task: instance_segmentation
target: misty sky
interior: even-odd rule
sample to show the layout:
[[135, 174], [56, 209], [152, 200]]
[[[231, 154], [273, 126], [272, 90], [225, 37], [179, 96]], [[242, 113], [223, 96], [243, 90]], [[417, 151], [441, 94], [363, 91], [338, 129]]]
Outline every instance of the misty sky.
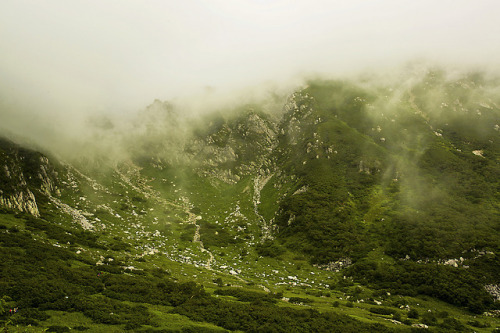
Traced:
[[0, 4], [0, 104], [10, 106], [11, 113], [0, 113], [0, 122], [6, 123], [13, 113], [29, 109], [38, 113], [38, 118], [49, 112], [72, 114], [100, 111], [120, 112], [141, 109], [156, 98], [169, 99], [201, 91], [224, 91], [268, 81], [285, 81], [294, 75], [315, 72], [332, 74], [384, 67], [422, 57], [447, 63], [459, 64], [464, 63], [498, 65], [500, 57], [500, 1], [422, 0], [343, 1], [325, 0], [170, 0], [162, 1], [96, 0], [46, 1], [2, 0]]

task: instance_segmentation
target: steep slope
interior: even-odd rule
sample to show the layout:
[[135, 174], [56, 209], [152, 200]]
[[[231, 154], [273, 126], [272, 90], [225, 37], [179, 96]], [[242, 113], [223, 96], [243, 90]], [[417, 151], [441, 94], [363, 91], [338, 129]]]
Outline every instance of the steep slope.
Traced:
[[35, 216], [40, 216], [36, 198], [42, 196], [60, 195], [58, 187], [58, 175], [55, 168], [43, 154], [21, 147], [6, 139], [0, 139], [0, 159], [2, 166], [2, 171], [0, 174], [0, 206], [29, 213]]
[[[277, 219], [283, 238], [302, 236], [293, 240], [296, 246], [313, 255], [316, 261], [326, 261], [346, 255], [360, 257], [366, 254], [366, 249], [375, 245], [371, 243], [378, 234], [389, 254], [418, 259], [449, 258], [486, 245], [496, 247], [494, 238], [498, 236], [498, 165], [498, 130], [495, 126], [498, 119], [498, 109], [487, 105], [496, 104], [473, 88], [438, 95], [433, 88], [431, 96], [418, 92], [422, 105], [430, 99], [436, 104], [419, 106], [414, 91], [428, 84], [429, 77], [424, 77], [422, 82], [403, 91], [393, 92], [399, 99], [390, 109], [375, 97], [373, 91], [340, 82], [315, 82], [291, 100], [292, 107], [283, 120], [278, 155], [282, 170], [295, 179], [295, 187], [288, 192]], [[450, 99], [468, 99], [468, 109], [434, 111], [433, 106], [451, 104]], [[459, 83], [442, 81], [433, 83], [444, 90], [451, 90]], [[424, 234], [414, 235], [424, 231], [433, 237], [428, 244], [423, 244]], [[384, 208], [373, 204], [377, 202], [384, 202]], [[354, 243], [359, 249], [349, 249]], [[471, 126], [462, 130], [466, 122]], [[370, 235], [369, 239], [364, 237], [367, 231]]]
[[[29, 309], [11, 320], [18, 324], [67, 325], [64, 316], [70, 313], [86, 327], [144, 329], [215, 331], [230, 330], [255, 331], [300, 328], [306, 331], [330, 331], [328, 321], [341, 331], [405, 329], [398, 324], [438, 326], [443, 330], [487, 329], [485, 325], [498, 326], [499, 295], [500, 273], [500, 118], [499, 81], [478, 73], [453, 75], [437, 69], [408, 73], [392, 82], [371, 78], [358, 81], [312, 80], [289, 96], [281, 111], [253, 104], [209, 113], [199, 117], [185, 116], [175, 104], [156, 101], [139, 114], [121, 135], [112, 124], [101, 128], [103, 136], [112, 133], [118, 154], [87, 156], [63, 162], [5, 140], [0, 141], [0, 183], [2, 271], [2, 305]], [[365, 320], [367, 325], [344, 316], [339, 312]], [[321, 312], [301, 310], [306, 304]], [[31, 267], [40, 272], [38, 276], [28, 273]], [[413, 310], [427, 313], [419, 319]], [[34, 294], [37, 283], [44, 287]]]
[[[278, 237], [289, 248], [298, 249], [311, 256], [312, 261], [337, 269], [348, 263], [359, 261], [349, 272], [368, 284], [393, 288], [401, 294], [424, 293], [481, 313], [483, 306], [492, 302], [482, 286], [498, 285], [499, 203], [499, 139], [498, 130], [499, 110], [493, 96], [479, 87], [479, 83], [466, 76], [457, 81], [449, 81], [430, 71], [419, 82], [380, 99], [379, 92], [342, 82], [311, 82], [308, 88], [292, 96], [291, 105], [282, 122], [278, 157], [286, 177], [293, 179], [294, 186], [285, 193], [275, 220], [279, 228]], [[400, 276], [422, 270], [422, 275], [430, 274], [439, 281], [428, 283], [424, 277], [415, 280], [376, 275], [389, 268], [370, 257], [370, 252], [383, 251], [396, 259], [411, 260], [404, 268], [396, 261]], [[460, 268], [451, 272], [432, 263], [451, 264]], [[465, 285], [471, 290], [466, 293], [456, 292], [457, 285]], [[478, 248], [481, 253], [489, 253], [487, 257], [477, 255]], [[409, 263], [429, 263], [419, 267]], [[418, 286], [427, 282], [426, 291]], [[405, 284], [405, 288], [395, 287], [401, 283]], [[453, 102], [457, 107], [447, 108]]]

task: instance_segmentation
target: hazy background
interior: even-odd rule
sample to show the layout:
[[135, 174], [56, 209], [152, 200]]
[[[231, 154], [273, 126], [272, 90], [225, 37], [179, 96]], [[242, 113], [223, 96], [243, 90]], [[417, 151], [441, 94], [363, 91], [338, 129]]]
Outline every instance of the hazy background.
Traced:
[[383, 0], [379, 1], [285, 0], [268, 0], [110, 1], [76, 0], [44, 1], [2, 0], [0, 4], [0, 130], [18, 133], [48, 145], [58, 140], [61, 134], [71, 137], [81, 136], [89, 115], [104, 114], [124, 116], [143, 108], [154, 100], [195, 99], [202, 100], [201, 96], [228, 96], [249, 86], [295, 84], [302, 75], [317, 73], [333, 76], [372, 70], [383, 71], [405, 62], [421, 59], [453, 66], [478, 66], [497, 71], [500, 63], [500, 1], [469, 1], [457, 0], [425, 1]]

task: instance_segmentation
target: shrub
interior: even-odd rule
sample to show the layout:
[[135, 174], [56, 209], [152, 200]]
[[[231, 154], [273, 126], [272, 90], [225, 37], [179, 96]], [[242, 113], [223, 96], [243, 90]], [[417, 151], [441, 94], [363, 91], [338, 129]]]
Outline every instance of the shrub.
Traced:
[[213, 280], [213, 282], [219, 287], [223, 287], [224, 284], [223, 283], [222, 279], [219, 277]]
[[407, 317], [409, 318], [418, 319], [419, 317], [419, 312], [415, 309], [411, 309], [408, 313]]
[[236, 297], [239, 301], [246, 302], [264, 302], [275, 303], [277, 299], [273, 297], [274, 295], [269, 294], [261, 292], [250, 291], [239, 288], [225, 288], [223, 289], [218, 289], [214, 291], [214, 294], [219, 295], [231, 296]]
[[274, 258], [279, 256], [284, 253], [284, 249], [275, 243], [275, 242], [268, 240], [263, 243], [258, 245], [257, 245], [256, 249], [258, 254], [261, 256], [271, 257]]
[[373, 307], [368, 310], [372, 313], [383, 315], [391, 315], [397, 312], [396, 310], [388, 308], [380, 307]]
[[47, 332], [58, 332], [56, 333], [70, 332], [70, 329], [67, 327], [66, 326], [52, 325], [53, 326], [49, 326], [49, 329], [48, 327]]
[[456, 331], [454, 332], [463, 331], [468, 331], [467, 327], [464, 325], [458, 320], [454, 318], [445, 318], [441, 324], [439, 326], [446, 329], [450, 331]]
[[312, 303], [313, 301], [311, 299], [298, 297], [290, 297], [289, 301], [290, 303], [299, 304], [303, 304]]
[[433, 312], [427, 312], [422, 315], [422, 322], [427, 325], [431, 326], [432, 325], [436, 325], [437, 323], [437, 319]]
[[488, 323], [482, 323], [477, 320], [473, 320], [475, 321], [468, 321], [467, 324], [474, 327], [481, 328], [485, 328], [490, 327], [490, 324]]

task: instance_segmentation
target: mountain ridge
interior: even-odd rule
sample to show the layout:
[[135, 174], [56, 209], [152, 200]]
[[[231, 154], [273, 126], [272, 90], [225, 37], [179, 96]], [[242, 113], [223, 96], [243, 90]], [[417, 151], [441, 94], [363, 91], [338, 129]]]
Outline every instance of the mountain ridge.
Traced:
[[[195, 281], [211, 288], [223, 288], [222, 282], [279, 293], [307, 301], [302, 293], [314, 298], [314, 307], [326, 311], [321, 295], [334, 293], [337, 303], [346, 297], [357, 302], [349, 314], [368, 319], [368, 303], [389, 305], [399, 297], [416, 309], [434, 300], [448, 304], [440, 305], [461, 319], [427, 318], [424, 324], [443, 329], [449, 324], [466, 330], [472, 321], [460, 308], [478, 314], [498, 311], [500, 224], [500, 154], [498, 83], [476, 73], [451, 79], [441, 70], [431, 70], [393, 85], [350, 81], [315, 80], [291, 94], [281, 110], [271, 116], [257, 104], [206, 114], [197, 121], [184, 117], [174, 104], [155, 101], [116, 143], [118, 151], [128, 153], [116, 161], [113, 154], [63, 162], [1, 140], [2, 198], [9, 193], [33, 193], [13, 203], [11, 196], [1, 200], [7, 230], [15, 227], [57, 247], [74, 251], [94, 270], [106, 267], [109, 274], [148, 272], [154, 266], [182, 281]], [[404, 315], [407, 325], [420, 324], [400, 308], [387, 312], [399, 322]], [[23, 287], [13, 282], [1, 291], [12, 298]], [[118, 130], [106, 120], [106, 126], [97, 126], [103, 137]], [[106, 295], [110, 300], [124, 300], [132, 297], [120, 292]], [[189, 313], [183, 305], [166, 296], [178, 311]], [[387, 322], [383, 316], [366, 320], [377, 324]], [[497, 322], [483, 315], [481, 320], [490, 325]], [[186, 287], [206, 302], [205, 294]], [[224, 324], [224, 329], [247, 329]], [[32, 217], [16, 213], [12, 209], [30, 213]], [[43, 306], [54, 309], [50, 301]]]

